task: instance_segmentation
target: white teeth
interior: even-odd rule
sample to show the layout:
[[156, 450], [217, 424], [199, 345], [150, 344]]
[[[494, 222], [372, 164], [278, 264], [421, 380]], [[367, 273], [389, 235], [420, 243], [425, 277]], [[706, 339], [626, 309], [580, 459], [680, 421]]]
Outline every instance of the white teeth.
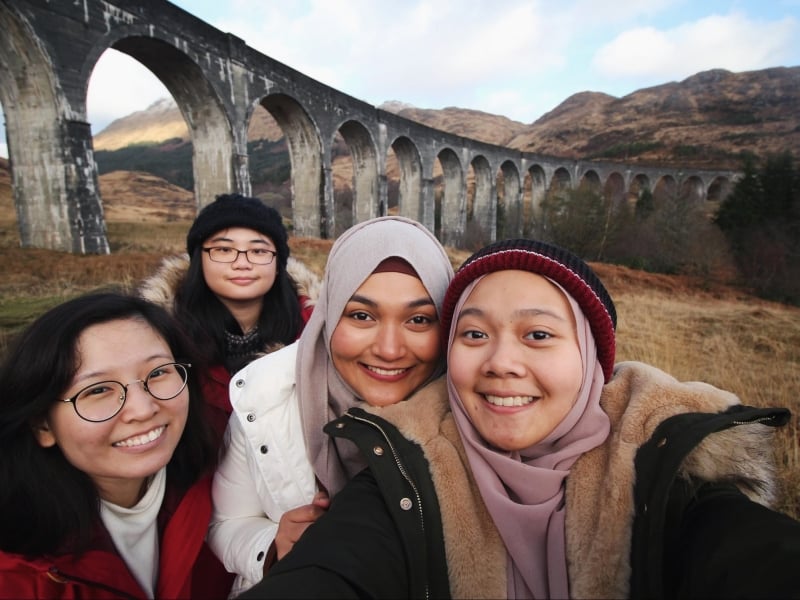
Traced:
[[166, 426], [161, 426], [145, 434], [133, 437], [114, 443], [113, 446], [122, 447], [133, 447], [142, 445], [153, 441], [161, 436]]
[[377, 374], [385, 376], [391, 376], [401, 374], [407, 370], [402, 368], [398, 369], [383, 369], [378, 367], [368, 366], [367, 367], [369, 370]]
[[490, 395], [485, 395], [486, 400], [493, 405], [510, 407], [517, 406], [524, 406], [534, 401], [534, 397], [530, 396], [515, 396], [505, 397]]

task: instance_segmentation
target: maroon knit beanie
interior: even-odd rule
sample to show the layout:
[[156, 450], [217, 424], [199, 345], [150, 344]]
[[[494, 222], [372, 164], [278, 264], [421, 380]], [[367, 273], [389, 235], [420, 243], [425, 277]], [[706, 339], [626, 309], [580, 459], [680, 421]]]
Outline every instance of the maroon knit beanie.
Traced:
[[[611, 378], [615, 357], [615, 340], [616, 312], [612, 299], [598, 277], [584, 261], [567, 250], [548, 243], [526, 239], [509, 239], [493, 243], [476, 252], [465, 261], [456, 273], [448, 288], [444, 299], [441, 320], [444, 333], [449, 331], [456, 305], [465, 288], [478, 277], [501, 270], [523, 270], [544, 276], [556, 282], [575, 299], [589, 322], [597, 348], [598, 359], [603, 369], [606, 382]], [[445, 345], [448, 337], [445, 333], [443, 338]]]

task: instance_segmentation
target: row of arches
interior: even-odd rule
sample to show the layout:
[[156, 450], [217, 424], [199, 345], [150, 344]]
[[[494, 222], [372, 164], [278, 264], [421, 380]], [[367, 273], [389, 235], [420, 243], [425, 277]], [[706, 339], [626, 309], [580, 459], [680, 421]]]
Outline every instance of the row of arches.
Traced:
[[[421, 221], [447, 245], [460, 246], [468, 228], [479, 228], [484, 241], [522, 233], [546, 194], [586, 186], [623, 198], [637, 196], [644, 188], [666, 196], [680, 189], [702, 201], [728, 187], [734, 174], [680, 171], [538, 156], [453, 135], [415, 123], [347, 96], [248, 48], [243, 41], [214, 29], [168, 3], [154, 2], [131, 10], [125, 2], [85, 0], [82, 10], [73, 5], [44, 3], [31, 6], [21, 0], [8, 0], [0, 6], [0, 98], [5, 114], [16, 206], [23, 245], [83, 252], [108, 252], [102, 206], [93, 154], [91, 130], [86, 117], [86, 94], [93, 69], [104, 52], [114, 50], [128, 55], [149, 70], [172, 95], [186, 123], [192, 145], [193, 192], [199, 209], [219, 194], [232, 191], [252, 194], [252, 178], [247, 147], [249, 126], [256, 110], [265, 109], [281, 130], [290, 162], [291, 219], [296, 236], [333, 237], [355, 222], [393, 212]], [[340, 192], [334, 184], [335, 150], [340, 140], [346, 145], [350, 172], [348, 192]], [[58, 19], [62, 29], [55, 36], [47, 20]], [[498, 231], [498, 211], [504, 215], [502, 230]]]

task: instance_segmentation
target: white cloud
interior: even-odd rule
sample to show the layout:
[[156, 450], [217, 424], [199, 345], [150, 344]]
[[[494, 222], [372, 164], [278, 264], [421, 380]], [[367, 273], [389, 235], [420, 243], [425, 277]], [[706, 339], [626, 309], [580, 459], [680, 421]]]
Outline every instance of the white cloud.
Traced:
[[771, 22], [751, 20], [740, 14], [734, 13], [726, 16], [714, 15], [664, 31], [651, 27], [642, 27], [622, 32], [611, 42], [598, 50], [593, 59], [593, 67], [607, 77], [635, 77], [646, 76], [656, 80], [680, 79], [700, 71], [715, 68], [722, 68], [734, 71], [746, 71], [782, 65], [790, 57], [800, 29], [796, 20], [790, 17]]
[[8, 147], [6, 143], [0, 143], [0, 157], [8, 159]]

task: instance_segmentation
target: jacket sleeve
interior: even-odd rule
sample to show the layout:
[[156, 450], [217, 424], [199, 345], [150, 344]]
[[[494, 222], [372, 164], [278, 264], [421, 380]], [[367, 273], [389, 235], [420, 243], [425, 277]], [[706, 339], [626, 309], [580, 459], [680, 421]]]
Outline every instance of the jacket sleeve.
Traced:
[[328, 512], [310, 526], [288, 554], [273, 567], [262, 581], [239, 597], [246, 599], [269, 598], [396, 598], [409, 596], [407, 566], [400, 536], [388, 511], [376, 482], [369, 470], [364, 470], [350, 481], [334, 498]]
[[228, 571], [244, 577], [243, 587], [251, 585], [262, 578], [265, 557], [278, 529], [278, 524], [267, 517], [259, 499], [258, 491], [247, 463], [246, 452], [246, 436], [237, 418], [233, 416], [230, 420], [227, 435], [227, 446], [214, 478], [212, 489], [213, 511], [208, 537], [209, 545]]
[[700, 487], [684, 509], [673, 547], [667, 554], [665, 581], [676, 582], [677, 587], [670, 596], [683, 598], [740, 597], [800, 598], [800, 522], [752, 501], [732, 484], [707, 484]]

